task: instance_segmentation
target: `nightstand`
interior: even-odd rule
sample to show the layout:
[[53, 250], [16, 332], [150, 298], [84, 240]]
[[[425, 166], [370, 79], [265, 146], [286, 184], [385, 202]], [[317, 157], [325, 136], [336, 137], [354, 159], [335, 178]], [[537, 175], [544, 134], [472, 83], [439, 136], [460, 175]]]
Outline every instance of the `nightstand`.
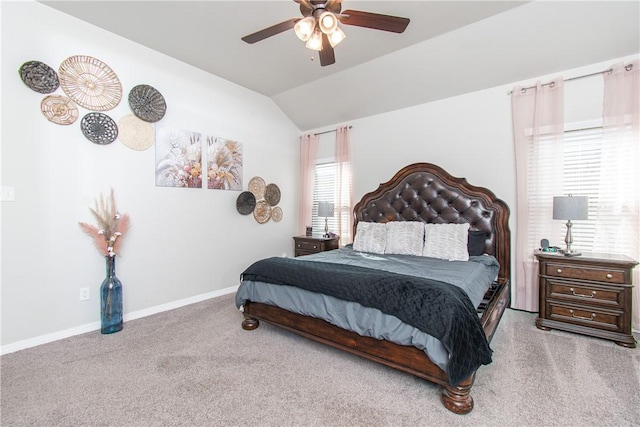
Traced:
[[322, 237], [297, 236], [293, 237], [295, 244], [295, 257], [312, 254], [335, 249], [338, 249], [340, 237], [338, 236], [330, 238]]
[[632, 313], [632, 270], [638, 263], [630, 258], [620, 255], [589, 253], [574, 257], [567, 257], [561, 254], [549, 253], [537, 251], [535, 255], [539, 262], [539, 296], [540, 300], [539, 315], [534, 324], [541, 330], [556, 329], [612, 340], [618, 345], [635, 348], [636, 343], [631, 331]]

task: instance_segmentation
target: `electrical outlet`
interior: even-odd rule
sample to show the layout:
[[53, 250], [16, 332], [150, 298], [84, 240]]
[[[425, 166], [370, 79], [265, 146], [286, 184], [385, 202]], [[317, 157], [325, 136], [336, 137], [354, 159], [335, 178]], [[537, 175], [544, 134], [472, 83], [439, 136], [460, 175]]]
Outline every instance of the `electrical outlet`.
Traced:
[[90, 288], [88, 287], [83, 287], [85, 288], [80, 288], [79, 299], [81, 301], [89, 300], [90, 298]]

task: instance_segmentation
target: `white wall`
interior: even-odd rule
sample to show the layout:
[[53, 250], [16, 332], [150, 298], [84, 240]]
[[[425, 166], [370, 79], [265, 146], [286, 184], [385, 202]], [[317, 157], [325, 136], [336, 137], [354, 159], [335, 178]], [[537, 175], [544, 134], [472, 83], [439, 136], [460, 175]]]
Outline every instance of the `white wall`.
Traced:
[[[298, 130], [269, 99], [35, 2], [1, 2], [2, 27], [2, 186], [15, 186], [15, 202], [1, 202], [1, 326], [3, 351], [10, 351], [39, 338], [95, 328], [99, 319], [99, 286], [104, 277], [104, 261], [77, 223], [81, 221], [95, 223], [89, 212], [96, 196], [114, 189], [119, 208], [131, 216], [132, 227], [124, 239], [116, 271], [124, 286], [125, 321], [133, 313], [149, 312], [182, 301], [193, 301], [236, 286], [242, 270], [259, 258], [293, 253], [292, 237], [296, 231], [298, 180]], [[21, 80], [17, 71], [24, 62], [37, 59], [56, 69], [66, 57], [83, 54], [105, 61], [117, 74], [123, 86], [123, 101], [108, 113], [115, 121], [130, 113], [127, 100], [128, 91], [137, 84], [150, 84], [162, 93], [168, 105], [166, 116], [156, 125], [170, 126], [240, 141], [244, 152], [244, 190], [250, 178], [257, 175], [281, 187], [283, 220], [260, 225], [251, 217], [238, 214], [235, 205], [237, 191], [156, 187], [154, 177], [155, 150], [133, 151], [117, 141], [107, 146], [94, 145], [82, 135], [78, 122], [67, 127], [51, 123], [41, 114], [39, 104], [44, 95], [32, 91]], [[92, 295], [90, 301], [79, 301], [79, 289], [88, 286]], [[80, 108], [81, 117], [88, 112]]]

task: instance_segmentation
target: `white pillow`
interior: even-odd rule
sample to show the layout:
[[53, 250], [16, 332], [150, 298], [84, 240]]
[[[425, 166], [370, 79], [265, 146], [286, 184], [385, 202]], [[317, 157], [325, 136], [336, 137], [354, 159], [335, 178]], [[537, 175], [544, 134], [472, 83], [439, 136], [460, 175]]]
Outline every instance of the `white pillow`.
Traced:
[[467, 222], [462, 224], [425, 224], [425, 242], [423, 252], [423, 256], [448, 260], [451, 261], [468, 261], [469, 257], [468, 250], [468, 231], [470, 226]]
[[362, 222], [358, 222], [356, 230], [356, 233], [353, 245], [353, 249], [357, 251], [367, 252], [379, 254], [384, 254], [386, 243], [386, 232], [387, 230], [384, 223]]
[[424, 241], [424, 223], [416, 221], [393, 221], [386, 224], [387, 231], [385, 254], [399, 254], [421, 256], [423, 251]]

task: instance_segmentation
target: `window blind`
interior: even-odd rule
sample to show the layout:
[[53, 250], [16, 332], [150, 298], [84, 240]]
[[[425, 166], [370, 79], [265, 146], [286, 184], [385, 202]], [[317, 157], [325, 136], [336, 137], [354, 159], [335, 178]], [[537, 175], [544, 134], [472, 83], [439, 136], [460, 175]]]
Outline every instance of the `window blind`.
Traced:
[[[631, 221], [629, 210], [625, 210], [621, 200], [613, 200], [601, 191], [602, 173], [602, 164], [606, 161], [611, 150], [626, 150], [623, 142], [617, 141], [604, 148], [606, 141], [602, 126], [592, 128], [566, 131], [564, 135], [563, 148], [560, 154], [552, 145], [558, 143], [550, 138], [541, 138], [538, 144], [530, 143], [528, 149], [531, 164], [538, 164], [537, 169], [529, 174], [529, 210], [531, 227], [528, 239], [529, 247], [539, 247], [540, 238], [548, 238], [551, 244], [563, 248], [566, 231], [566, 221], [552, 220], [553, 197], [565, 195], [588, 196], [588, 220], [572, 221], [573, 249], [590, 252], [603, 252], [598, 246], [596, 232], [596, 221], [599, 230], [608, 229], [615, 230], [625, 223], [627, 215]], [[617, 247], [607, 247], [606, 252], [631, 253], [625, 238], [616, 242]], [[561, 183], [555, 182], [553, 167], [561, 169]], [[608, 214], [601, 212], [603, 205], [607, 207]], [[609, 213], [613, 209], [617, 214]]]
[[[337, 167], [335, 161], [324, 161], [317, 162], [315, 169], [315, 183], [313, 199], [312, 222], [313, 231], [314, 235], [324, 234], [325, 224], [325, 217], [318, 217], [318, 203], [324, 201], [334, 203], [334, 209], [335, 213], [333, 218], [328, 218], [328, 226], [330, 231], [337, 229], [337, 211], [340, 209], [346, 211], [350, 209], [346, 200], [338, 201], [336, 194], [336, 185]], [[347, 227], [346, 216], [343, 215], [343, 219], [342, 229], [346, 231]], [[348, 233], [343, 232], [343, 234], [350, 234], [352, 230], [348, 230]], [[350, 216], [350, 211], [346, 213]], [[344, 238], [349, 236], [340, 236]]]

